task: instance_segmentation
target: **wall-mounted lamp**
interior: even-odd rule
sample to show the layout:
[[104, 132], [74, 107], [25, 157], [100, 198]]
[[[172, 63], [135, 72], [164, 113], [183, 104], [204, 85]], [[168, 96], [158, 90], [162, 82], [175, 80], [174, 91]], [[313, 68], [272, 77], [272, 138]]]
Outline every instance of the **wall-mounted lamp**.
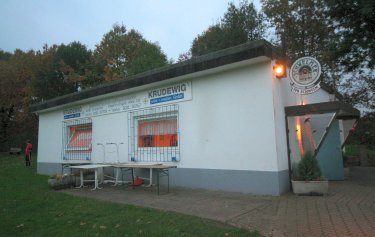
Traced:
[[273, 66], [273, 70], [276, 78], [280, 79], [285, 78], [287, 75], [286, 70], [287, 72], [286, 68], [285, 64], [284, 64], [280, 62], [276, 61], [275, 65]]

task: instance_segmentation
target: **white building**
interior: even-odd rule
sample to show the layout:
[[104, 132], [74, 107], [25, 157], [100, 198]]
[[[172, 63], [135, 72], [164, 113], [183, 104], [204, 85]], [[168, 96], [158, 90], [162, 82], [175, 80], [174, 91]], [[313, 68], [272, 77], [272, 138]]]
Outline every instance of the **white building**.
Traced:
[[[178, 186], [231, 191], [248, 193], [278, 195], [290, 189], [290, 170], [293, 162], [299, 160], [305, 146], [312, 146], [326, 176], [338, 172], [332, 179], [340, 179], [342, 172], [341, 146], [353, 121], [340, 123], [338, 119], [355, 119], [358, 115], [358, 111], [338, 101], [339, 95], [323, 86], [315, 93], [307, 95], [299, 95], [292, 93], [289, 78], [277, 79], [273, 72], [273, 66], [280, 57], [274, 47], [264, 39], [209, 54], [187, 61], [137, 75], [125, 80], [116, 81], [94, 88], [71, 94], [33, 105], [32, 109], [39, 114], [38, 173], [48, 174], [61, 172], [61, 164], [88, 163], [129, 163], [134, 162], [175, 164], [178, 168], [171, 170], [170, 181], [172, 186]], [[307, 123], [311, 134], [300, 133]], [[331, 138], [338, 143], [327, 141]], [[320, 156], [319, 149], [324, 150]]]

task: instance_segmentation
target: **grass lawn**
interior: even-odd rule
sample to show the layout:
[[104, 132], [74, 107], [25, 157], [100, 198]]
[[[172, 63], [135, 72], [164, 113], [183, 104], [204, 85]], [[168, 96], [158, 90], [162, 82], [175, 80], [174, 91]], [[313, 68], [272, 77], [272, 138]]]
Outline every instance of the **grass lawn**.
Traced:
[[[356, 144], [349, 144], [345, 146], [345, 155], [353, 157], [357, 157], [359, 160], [360, 152], [360, 145]], [[367, 147], [368, 165], [371, 166], [375, 166], [375, 149]]]
[[349, 156], [353, 156], [355, 157], [359, 156], [359, 149], [357, 144], [347, 144], [349, 145], [345, 145], [345, 154]]
[[137, 207], [129, 205], [110, 203], [84, 198], [75, 197], [49, 190], [47, 186], [47, 176], [37, 175], [35, 163], [30, 167], [25, 167], [23, 157], [19, 156], [0, 155], [0, 236], [70, 236], [164, 236], [249, 236], [258, 237], [257, 233], [231, 227], [221, 223], [200, 218], [169, 212]]

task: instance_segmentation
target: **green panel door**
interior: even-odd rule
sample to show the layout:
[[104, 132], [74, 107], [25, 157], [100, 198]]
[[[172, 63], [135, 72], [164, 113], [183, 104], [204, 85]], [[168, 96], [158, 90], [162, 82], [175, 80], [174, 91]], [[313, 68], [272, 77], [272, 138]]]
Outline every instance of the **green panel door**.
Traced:
[[324, 140], [316, 156], [318, 160], [321, 167], [322, 172], [324, 176], [327, 180], [343, 180], [344, 178], [343, 158], [342, 155], [340, 135], [339, 120], [334, 119], [332, 123]]

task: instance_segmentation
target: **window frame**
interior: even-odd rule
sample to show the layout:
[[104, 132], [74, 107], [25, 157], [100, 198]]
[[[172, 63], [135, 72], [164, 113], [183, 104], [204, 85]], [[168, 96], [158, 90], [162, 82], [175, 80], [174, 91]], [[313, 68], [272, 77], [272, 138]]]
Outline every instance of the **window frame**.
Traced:
[[[91, 118], [81, 118], [77, 119], [62, 120], [62, 142], [61, 159], [65, 161], [74, 162], [83, 162], [83, 161], [87, 162], [91, 161], [92, 151], [93, 137], [94, 129], [94, 125]], [[87, 145], [83, 147], [68, 147], [72, 142], [73, 136], [71, 127], [91, 128], [90, 139], [89, 143], [86, 142], [82, 143]]]
[[[171, 162], [180, 161], [181, 136], [179, 128], [179, 108], [178, 104], [170, 104], [162, 106], [156, 107], [158, 106], [128, 112], [128, 160], [131, 161], [158, 162]], [[176, 146], [160, 146], [144, 147], [140, 146], [139, 141], [139, 122], [143, 121], [166, 120], [172, 118], [175, 122], [175, 134], [177, 139]]]
[[[92, 123], [87, 123], [83, 124], [73, 125], [67, 126], [67, 127], [69, 135], [68, 136], [69, 138], [66, 143], [65, 150], [69, 152], [70, 151], [91, 151], [92, 149]], [[74, 133], [78, 132], [77, 131], [77, 129], [82, 130], [89, 130], [89, 134], [85, 135], [91, 137], [89, 138], [90, 142], [89, 142], [88, 146], [84, 147], [85, 146], [75, 147], [69, 147], [73, 140], [72, 140], [75, 135]], [[75, 131], [73, 132], [72, 133], [72, 128], [75, 128]], [[76, 135], [77, 138], [80, 135]], [[83, 128], [88, 128], [86, 129], [81, 129]], [[85, 136], [84, 140], [86, 138]]]

